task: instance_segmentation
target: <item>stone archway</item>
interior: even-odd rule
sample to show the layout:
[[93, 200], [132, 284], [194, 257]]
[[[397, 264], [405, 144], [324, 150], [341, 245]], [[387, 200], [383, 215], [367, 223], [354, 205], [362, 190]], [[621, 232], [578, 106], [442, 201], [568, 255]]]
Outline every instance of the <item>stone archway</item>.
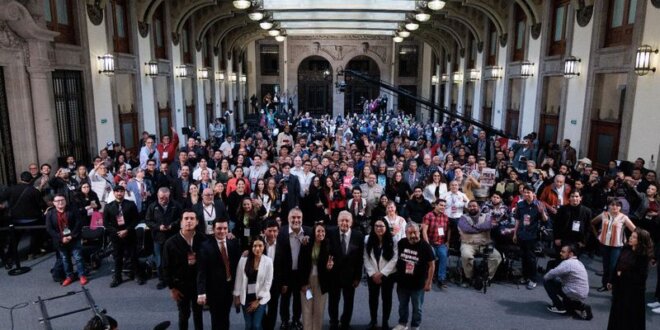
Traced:
[[297, 73], [298, 77], [298, 112], [309, 112], [312, 116], [317, 117], [333, 114], [333, 90], [332, 85], [333, 69], [329, 61], [323, 57], [315, 55], [306, 58], [299, 64]]
[[[359, 79], [347, 79], [347, 84], [344, 96], [344, 110], [345, 116], [355, 112], [362, 113], [363, 109], [364, 100], [372, 100], [380, 96], [380, 88], [376, 86], [367, 83]], [[346, 69], [358, 72], [368, 76], [375, 80], [379, 81], [381, 77], [380, 69], [376, 61], [369, 56], [363, 55], [359, 55], [352, 58], [345, 66]]]

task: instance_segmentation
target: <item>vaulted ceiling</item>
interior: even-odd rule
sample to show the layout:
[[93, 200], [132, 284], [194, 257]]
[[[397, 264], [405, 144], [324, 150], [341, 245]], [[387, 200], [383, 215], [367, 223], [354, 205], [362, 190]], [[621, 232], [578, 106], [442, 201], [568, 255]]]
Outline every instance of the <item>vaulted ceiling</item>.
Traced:
[[[409, 30], [410, 34], [439, 48], [448, 50], [457, 44], [462, 49], [469, 36], [479, 43], [484, 40], [485, 25], [492, 23], [499, 37], [506, 38], [508, 17], [512, 12], [512, 4], [516, 3], [526, 15], [528, 24], [533, 28], [540, 28], [543, 0], [448, 0], [442, 9], [433, 11], [427, 3], [440, 1], [392, 0], [259, 0], [247, 1], [250, 6], [246, 9], [237, 9], [231, 0], [137, 0], [137, 17], [141, 24], [150, 24], [154, 11], [165, 1], [169, 2], [170, 29], [174, 37], [180, 35], [186, 22], [191, 21], [192, 31], [191, 35], [199, 46], [208, 36], [213, 45], [228, 53], [245, 47], [244, 41], [268, 37], [268, 31], [258, 27], [260, 22], [273, 22], [272, 30], [277, 30], [286, 35], [321, 35], [364, 34], [398, 36], [399, 32]], [[264, 16], [260, 21], [253, 21], [247, 14], [260, 11]], [[431, 14], [429, 21], [419, 21], [415, 16], [418, 12]], [[594, 0], [573, 0], [575, 9]], [[406, 23], [419, 23], [419, 28], [414, 30], [406, 29]]]

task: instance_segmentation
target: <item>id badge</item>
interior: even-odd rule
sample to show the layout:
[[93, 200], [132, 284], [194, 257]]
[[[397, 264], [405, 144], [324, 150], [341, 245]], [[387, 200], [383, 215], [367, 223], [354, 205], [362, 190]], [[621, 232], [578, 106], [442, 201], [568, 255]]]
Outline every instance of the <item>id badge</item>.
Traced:
[[246, 237], [250, 237], [250, 230], [249, 228], [245, 228], [244, 231], [244, 236]]
[[167, 159], [168, 157], [168, 152], [166, 151], [164, 151], [162, 155], [162, 159]]
[[572, 231], [576, 232], [580, 232], [580, 228], [581, 224], [580, 221], [576, 220], [574, 220], [572, 224]]
[[458, 208], [455, 206], [451, 206], [451, 213], [454, 214], [458, 211]]
[[118, 226], [123, 226], [125, 223], [123, 215], [118, 215], [116, 218], [116, 219]]
[[196, 264], [196, 256], [195, 252], [188, 252], [187, 256], [188, 264], [189, 265], [191, 266]]
[[525, 226], [529, 226], [531, 223], [531, 219], [529, 215], [524, 215], [523, 221], [523, 225]]
[[406, 262], [405, 273], [410, 275], [414, 273], [415, 265], [414, 263], [410, 262]]
[[247, 289], [247, 293], [250, 294], [255, 294], [256, 292], [256, 284], [248, 284]]
[[213, 229], [213, 221], [206, 221], [206, 234], [211, 235], [213, 235], [214, 234]]
[[399, 204], [400, 202], [400, 198], [401, 197], [397, 196], [395, 198], [395, 203]]
[[313, 299], [313, 295], [311, 289], [307, 289], [306, 292], [306, 298], [308, 301]]
[[444, 230], [442, 227], [438, 227], [438, 234], [439, 236], [443, 236], [445, 235]]

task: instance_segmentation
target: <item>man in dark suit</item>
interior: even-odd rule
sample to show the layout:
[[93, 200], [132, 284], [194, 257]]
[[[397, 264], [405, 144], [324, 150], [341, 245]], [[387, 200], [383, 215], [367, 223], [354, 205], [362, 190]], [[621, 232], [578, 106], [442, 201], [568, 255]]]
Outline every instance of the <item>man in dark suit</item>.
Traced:
[[188, 196], [188, 192], [190, 185], [194, 183], [194, 181], [190, 172], [190, 168], [187, 164], [181, 167], [180, 173], [180, 177], [174, 180], [173, 187], [173, 194], [172, 198], [177, 202], [183, 206]]
[[[352, 316], [355, 290], [359, 284], [362, 276], [364, 243], [364, 237], [362, 233], [356, 230], [351, 230], [353, 223], [353, 219], [351, 213], [347, 211], [341, 211], [338, 216], [338, 230], [331, 231], [328, 237], [330, 246], [330, 255], [333, 265], [329, 275], [332, 280], [329, 293], [329, 307], [330, 325], [331, 329], [339, 329], [339, 323], [341, 320], [341, 329], [349, 329]], [[341, 319], [338, 318], [339, 302], [341, 296], [343, 296], [344, 304]]]
[[159, 281], [157, 285], [157, 289], [162, 289], [167, 287], [163, 277], [163, 271], [161, 261], [162, 254], [164, 245], [167, 240], [178, 232], [179, 228], [177, 224], [181, 217], [182, 207], [176, 202], [170, 199], [170, 190], [166, 187], [160, 187], [157, 193], [157, 201], [148, 206], [146, 211], [145, 222], [150, 229], [152, 235], [154, 252], [154, 257], [157, 268], [157, 272]]
[[[282, 296], [280, 310], [280, 316], [282, 323], [282, 328], [302, 329], [302, 325], [300, 321], [302, 310], [300, 290], [303, 282], [299, 269], [300, 257], [305, 254], [305, 250], [311, 248], [311, 244], [309, 244], [309, 236], [311, 233], [311, 228], [302, 225], [302, 212], [297, 206], [289, 211], [288, 218], [289, 225], [284, 225], [277, 239], [277, 247], [276, 257], [280, 258], [275, 263], [275, 268], [281, 269], [282, 289], [281, 287]], [[290, 319], [289, 309], [290, 301], [293, 296], [293, 301], [292, 314]]]
[[298, 178], [294, 175], [290, 173], [291, 164], [285, 163], [282, 166], [282, 176], [279, 182], [280, 191], [280, 195], [285, 197], [281, 205], [281, 215], [284, 220], [284, 216], [289, 214], [289, 210], [299, 206], [300, 194], [300, 184]]
[[179, 155], [177, 160], [171, 163], [168, 169], [168, 173], [166, 173], [170, 178], [172, 180], [179, 178], [181, 169], [183, 165], [189, 165], [188, 162], [188, 155], [186, 151], [179, 151]]
[[283, 276], [282, 249], [278, 249], [278, 237], [280, 230], [278, 222], [272, 219], [267, 221], [264, 227], [263, 232], [266, 241], [266, 245], [264, 250], [264, 254], [270, 257], [273, 261], [273, 278], [270, 291], [271, 298], [268, 302], [267, 310], [262, 323], [264, 330], [274, 330], [278, 312], [278, 308], [281, 291], [284, 279]]
[[135, 228], [138, 223], [138, 211], [135, 203], [124, 199], [125, 193], [125, 188], [118, 184], [114, 189], [115, 200], [105, 206], [103, 214], [104, 225], [108, 234], [114, 246], [113, 257], [115, 263], [113, 280], [110, 285], [111, 289], [117, 286], [123, 281], [122, 276], [123, 261], [125, 256], [129, 256], [132, 270], [129, 279], [137, 278], [138, 284], [142, 285], [146, 282], [138, 271], [138, 258], [136, 248], [136, 233]]
[[214, 239], [207, 240], [202, 245], [198, 261], [197, 288], [198, 295], [197, 300], [198, 304], [203, 305], [208, 304], [211, 317], [212, 329], [217, 330], [223, 330], [230, 329], [229, 316], [233, 301], [232, 295], [235, 281], [236, 270], [241, 254], [240, 248], [237, 240], [227, 238], [228, 232], [228, 221], [215, 220], [213, 228], [214, 234]]
[[229, 220], [228, 214], [225, 206], [221, 199], [214, 200], [214, 194], [212, 188], [207, 188], [202, 191], [202, 202], [195, 205], [193, 207], [199, 221], [197, 228], [198, 233], [207, 235], [208, 236], [213, 236], [213, 224], [216, 219], [227, 221]]

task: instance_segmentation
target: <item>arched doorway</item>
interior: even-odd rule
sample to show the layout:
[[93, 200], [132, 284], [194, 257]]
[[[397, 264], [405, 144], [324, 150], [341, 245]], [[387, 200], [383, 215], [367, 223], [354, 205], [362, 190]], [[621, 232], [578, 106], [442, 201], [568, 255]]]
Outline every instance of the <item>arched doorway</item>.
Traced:
[[332, 82], [333, 70], [329, 62], [321, 56], [311, 56], [302, 61], [298, 69], [298, 112], [308, 112], [315, 117], [319, 117], [327, 114], [332, 115]]
[[[347, 115], [355, 112], [362, 113], [363, 109], [363, 103], [365, 99], [370, 100], [377, 98], [380, 94], [380, 88], [376, 86], [367, 83], [359, 79], [346, 80], [345, 100], [344, 104], [345, 112]], [[361, 55], [355, 57], [348, 62], [346, 69], [349, 70], [355, 71], [378, 81], [380, 80], [380, 71], [376, 62], [368, 56]]]

